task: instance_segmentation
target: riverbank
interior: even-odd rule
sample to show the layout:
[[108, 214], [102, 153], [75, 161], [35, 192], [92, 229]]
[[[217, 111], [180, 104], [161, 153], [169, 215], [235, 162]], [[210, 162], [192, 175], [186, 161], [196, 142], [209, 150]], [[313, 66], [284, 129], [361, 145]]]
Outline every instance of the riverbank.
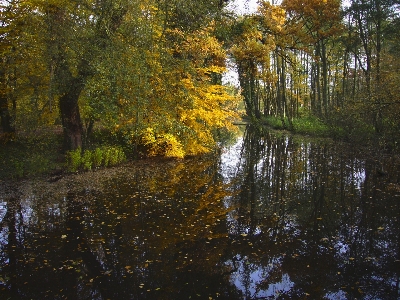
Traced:
[[334, 140], [351, 144], [365, 150], [366, 148], [390, 155], [395, 155], [399, 147], [399, 143], [397, 137], [393, 135], [386, 135], [375, 132], [372, 126], [355, 120], [354, 122], [342, 123], [335, 122], [334, 120], [323, 120], [311, 115], [293, 119], [290, 123], [287, 117], [283, 119], [276, 117], [270, 117], [262, 118], [261, 120], [247, 121], [255, 126], [271, 128], [275, 130], [284, 131], [305, 136], [309, 136], [317, 138], [330, 138]]
[[102, 188], [103, 183], [116, 177], [120, 174], [129, 174], [139, 170], [144, 174], [157, 170], [159, 164], [172, 167], [180, 162], [177, 160], [162, 158], [152, 158], [133, 161], [128, 161], [120, 165], [107, 168], [98, 168], [92, 171], [70, 172], [63, 168], [63, 164], [54, 162], [46, 167], [54, 165], [58, 168], [45, 170], [45, 166], [42, 166], [42, 172], [38, 172], [35, 176], [33, 174], [20, 177], [0, 178], [0, 197], [3, 199], [17, 199], [27, 197], [31, 195], [40, 194], [58, 195], [62, 197], [70, 192], [78, 193], [87, 190], [94, 190], [103, 192]]
[[[67, 175], [76, 173], [69, 170], [67, 163], [67, 159], [62, 149], [62, 131], [58, 128], [52, 128], [47, 130], [37, 131], [33, 133], [21, 134], [14, 140], [2, 144], [0, 148], [0, 181], [21, 180], [31, 178], [43, 177], [43, 181], [57, 181]], [[360, 152], [367, 152], [373, 154], [367, 154], [376, 156], [387, 155], [391, 155], [395, 156], [395, 152], [392, 146], [394, 143], [387, 143], [372, 132], [367, 130], [353, 129], [347, 132], [341, 127], [330, 126], [313, 116], [309, 116], [292, 120], [291, 128], [286, 118], [284, 127], [282, 120], [278, 118], [269, 117], [258, 121], [252, 121], [245, 118], [234, 123], [234, 125], [241, 126], [252, 124], [257, 127], [262, 128], [267, 128], [313, 138], [328, 138], [338, 141], [348, 143], [360, 149]], [[91, 148], [96, 149], [100, 147], [116, 144], [119, 142], [112, 139], [111, 135], [100, 131], [95, 133], [91, 143]], [[128, 155], [128, 162], [134, 160], [133, 155]], [[93, 166], [93, 170], [100, 170], [105, 168], [103, 167], [97, 168]]]

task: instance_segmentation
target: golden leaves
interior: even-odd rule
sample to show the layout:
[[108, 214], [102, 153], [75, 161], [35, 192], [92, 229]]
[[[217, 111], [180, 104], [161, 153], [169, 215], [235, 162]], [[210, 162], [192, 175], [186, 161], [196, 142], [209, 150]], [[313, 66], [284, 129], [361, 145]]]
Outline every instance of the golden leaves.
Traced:
[[146, 128], [143, 132], [141, 136], [141, 142], [146, 148], [146, 154], [149, 156], [163, 156], [168, 157], [183, 158], [185, 153], [183, 150], [182, 144], [176, 139], [176, 137], [171, 134], [155, 134], [153, 128]]
[[[287, 0], [282, 2], [282, 7], [284, 7], [290, 16], [290, 25], [292, 33], [302, 37], [305, 41], [309, 41], [311, 37], [315, 40], [333, 35], [338, 32], [341, 28], [340, 1], [334, 0], [330, 1], [322, 0], [310, 0], [306, 1], [294, 0]], [[297, 29], [296, 31], [292, 29]]]

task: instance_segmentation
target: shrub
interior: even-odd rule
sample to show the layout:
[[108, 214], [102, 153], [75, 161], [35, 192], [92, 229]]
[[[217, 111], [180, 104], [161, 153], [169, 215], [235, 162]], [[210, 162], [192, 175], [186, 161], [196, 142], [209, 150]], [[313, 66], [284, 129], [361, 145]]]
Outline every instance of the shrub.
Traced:
[[92, 163], [93, 165], [92, 158], [92, 152], [89, 150], [85, 150], [83, 155], [82, 160], [83, 169], [87, 171], [92, 169]]
[[161, 137], [163, 146], [162, 145], [162, 150], [165, 154], [166, 157], [170, 157], [183, 158], [185, 153], [184, 152], [182, 145], [173, 135], [169, 134], [166, 134]]
[[125, 161], [126, 160], [126, 156], [122, 148], [118, 147], [104, 147], [100, 148], [96, 148], [95, 150], [85, 150], [82, 156], [81, 148], [67, 153], [67, 166], [68, 170], [74, 172], [80, 169], [87, 171], [92, 169], [93, 167], [97, 168], [102, 166], [106, 167], [115, 165]]
[[68, 170], [72, 172], [76, 172], [80, 167], [82, 162], [81, 152], [81, 148], [78, 148], [78, 149], [71, 151], [67, 152], [67, 164]]
[[155, 134], [152, 128], [146, 128], [143, 132], [140, 139], [141, 144], [145, 147], [147, 156], [162, 156], [171, 157], [184, 158], [185, 152], [181, 143], [174, 135], [170, 134]]
[[329, 130], [328, 126], [324, 124], [321, 120], [316, 117], [312, 116], [307, 116], [302, 118], [294, 119], [293, 121], [294, 131], [301, 134], [307, 134], [321, 136], [328, 136], [329, 134]]
[[93, 167], [96, 168], [100, 167], [102, 165], [103, 157], [103, 152], [104, 152], [102, 148], [96, 148], [92, 153], [92, 157]]
[[118, 162], [118, 149], [116, 148], [111, 147], [108, 149], [109, 153], [109, 165], [112, 166], [117, 164]]
[[103, 166], [108, 167], [110, 164], [110, 159], [111, 153], [109, 149], [108, 148], [104, 148], [103, 151], [103, 157], [102, 162], [103, 160]]
[[126, 161], [126, 156], [124, 152], [121, 148], [117, 148], [118, 150], [118, 161], [116, 162], [121, 163], [125, 161]]

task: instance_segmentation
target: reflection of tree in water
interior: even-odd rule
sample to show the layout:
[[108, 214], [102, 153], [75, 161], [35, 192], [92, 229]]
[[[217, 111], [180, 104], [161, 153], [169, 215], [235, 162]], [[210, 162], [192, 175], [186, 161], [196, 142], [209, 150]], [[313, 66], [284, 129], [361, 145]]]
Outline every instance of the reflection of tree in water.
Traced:
[[[18, 266], [11, 265], [12, 269], [3, 268], [14, 252], [7, 252], [2, 256], [1, 267], [2, 289], [10, 296], [15, 289], [15, 299], [29, 298], [40, 299], [48, 297], [78, 299], [186, 299], [190, 296], [217, 297], [235, 300], [237, 292], [215, 266], [219, 263], [228, 239], [224, 220], [227, 210], [222, 199], [230, 195], [218, 172], [218, 156], [181, 161], [170, 161], [137, 167], [105, 181], [92, 182], [92, 188], [79, 192], [69, 192], [63, 199], [55, 200], [48, 195], [30, 199], [25, 205], [30, 214], [25, 212], [25, 221], [15, 221], [19, 216], [17, 207], [7, 209], [7, 217], [2, 220], [6, 228], [16, 229], [2, 240], [0, 245], [17, 251], [13, 260]], [[15, 244], [15, 232], [23, 228], [28, 228], [24, 238], [24, 246], [20, 243]], [[18, 280], [15, 284], [10, 276], [14, 274]], [[15, 203], [23, 203], [18, 198]]]
[[[229, 205], [236, 208], [229, 215], [230, 231], [232, 239], [232, 258], [227, 261], [234, 270], [237, 285], [250, 297], [273, 296], [277, 293], [284, 297], [296, 298], [308, 294], [313, 298], [346, 297], [352, 298], [373, 297], [395, 299], [399, 296], [398, 280], [399, 250], [399, 202], [392, 194], [383, 192], [390, 177], [383, 179], [377, 176], [375, 163], [371, 160], [361, 160], [354, 157], [348, 149], [342, 149], [343, 145], [328, 143], [297, 142], [295, 138], [286, 136], [276, 136], [268, 132], [259, 133], [248, 127], [244, 137], [242, 153], [236, 176], [236, 190], [240, 191], [236, 197], [230, 199]], [[398, 173], [392, 173], [396, 180]]]
[[243, 147], [234, 178], [225, 179], [218, 156], [178, 161], [143, 161], [132, 168], [122, 169], [112, 176], [90, 183], [91, 188], [72, 190], [58, 198], [44, 192], [40, 195], [26, 197], [18, 196], [2, 199], [0, 242], [0, 297], [22, 299], [66, 299], [185, 299], [191, 298], [248, 299], [266, 298], [289, 299], [309, 298], [346, 299], [398, 299], [399, 287], [399, 175], [396, 164], [385, 164], [386, 177], [377, 177], [375, 161], [359, 158], [341, 145], [300, 140], [290, 136], [277, 136], [269, 132], [258, 132], [248, 127], [243, 140]]

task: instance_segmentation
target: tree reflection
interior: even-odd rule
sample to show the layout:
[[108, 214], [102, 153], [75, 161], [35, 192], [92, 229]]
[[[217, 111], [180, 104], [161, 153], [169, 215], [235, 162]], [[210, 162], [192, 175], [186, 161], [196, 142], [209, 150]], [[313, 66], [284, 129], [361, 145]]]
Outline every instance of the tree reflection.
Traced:
[[[26, 202], [25, 221], [15, 221], [19, 215], [15, 209], [7, 208], [6, 223], [9, 233], [1, 242], [1, 246], [21, 254], [17, 257], [9, 250], [1, 263], [3, 290], [14, 299], [39, 299], [49, 297], [56, 299], [187, 299], [188, 295], [198, 295], [206, 297], [236, 298], [237, 291], [229, 282], [229, 277], [220, 274], [228, 270], [217, 269], [228, 240], [224, 221], [227, 211], [223, 199], [231, 194], [218, 171], [218, 155], [181, 161], [143, 162], [130, 169], [125, 169], [109, 179], [94, 181], [90, 189], [69, 192], [61, 199], [48, 200], [49, 195], [16, 200], [16, 204]], [[23, 243], [16, 243], [15, 232], [26, 227], [28, 231]], [[24, 255], [35, 259], [23, 260]], [[14, 277], [19, 279], [15, 284]]]
[[[16, 192], [16, 197], [0, 198], [0, 287], [1, 297], [19, 299], [239, 299], [387, 299], [399, 298], [400, 194], [398, 163], [389, 158], [378, 162], [342, 145], [324, 140], [320, 142], [255, 130], [250, 127], [245, 130], [238, 156], [222, 159], [219, 155], [181, 160], [146, 160], [116, 170], [112, 176], [102, 170], [92, 174], [94, 179], [86, 181], [84, 190], [74, 175], [66, 182], [50, 183], [52, 190], [69, 190], [61, 195], [46, 190], [27, 195]], [[383, 164], [388, 176], [379, 176], [375, 170]], [[230, 169], [235, 162], [237, 168], [226, 170], [228, 158]]]
[[233, 276], [236, 286], [245, 291], [247, 298], [268, 297], [297, 298], [309, 295], [313, 299], [345, 297], [352, 298], [369, 298], [396, 299], [399, 295], [399, 271], [392, 266], [399, 266], [399, 218], [399, 192], [391, 193], [386, 190], [389, 183], [398, 179], [398, 171], [389, 173], [388, 178], [382, 178], [375, 171], [378, 165], [374, 160], [357, 158], [352, 150], [330, 142], [320, 143], [297, 141], [293, 136], [276, 136], [269, 132], [258, 132], [250, 126], [245, 133], [240, 161], [236, 174], [235, 189], [239, 192], [237, 196], [230, 199], [229, 205], [235, 208], [228, 217], [233, 245], [242, 245], [242, 248], [232, 246], [233, 258], [227, 263], [240, 269]]

